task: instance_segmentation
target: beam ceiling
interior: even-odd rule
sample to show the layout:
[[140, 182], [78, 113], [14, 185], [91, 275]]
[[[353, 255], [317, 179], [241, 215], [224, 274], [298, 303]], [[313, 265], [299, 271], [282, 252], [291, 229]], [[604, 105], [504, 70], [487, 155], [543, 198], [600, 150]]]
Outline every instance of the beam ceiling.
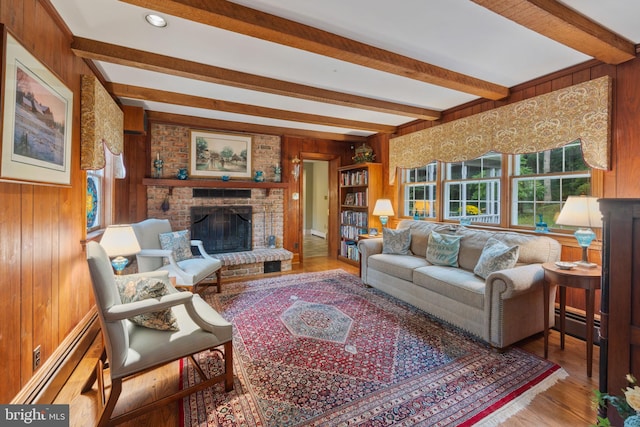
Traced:
[[436, 120], [440, 118], [440, 113], [433, 110], [333, 91], [284, 81], [180, 59], [83, 38], [77, 36], [72, 43], [72, 50], [77, 56], [87, 59], [109, 62], [122, 65], [220, 84], [269, 93], [315, 101], [411, 117], [426, 120]]
[[504, 99], [510, 93], [508, 88], [459, 73], [343, 37], [312, 27], [224, 0], [209, 0], [205, 2], [197, 0], [120, 0], [126, 3], [162, 12], [204, 24], [269, 41], [374, 69], [494, 100]]
[[300, 122], [371, 131], [378, 133], [392, 133], [396, 130], [395, 126], [364, 122], [324, 116], [276, 109], [202, 97], [129, 85], [107, 82], [106, 87], [107, 91], [117, 97], [144, 100], [191, 107], [255, 116], [277, 118], [283, 120]]
[[633, 43], [555, 0], [472, 0], [473, 2], [545, 36], [606, 63], [616, 65], [635, 58], [635, 47]]

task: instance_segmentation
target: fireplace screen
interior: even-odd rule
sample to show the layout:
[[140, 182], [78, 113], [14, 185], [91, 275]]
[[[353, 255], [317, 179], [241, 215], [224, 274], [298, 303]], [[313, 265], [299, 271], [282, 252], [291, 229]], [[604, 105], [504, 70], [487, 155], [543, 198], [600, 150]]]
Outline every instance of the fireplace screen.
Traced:
[[239, 206], [191, 207], [191, 238], [203, 241], [204, 249], [210, 254], [231, 252], [248, 251], [252, 250], [252, 206]]

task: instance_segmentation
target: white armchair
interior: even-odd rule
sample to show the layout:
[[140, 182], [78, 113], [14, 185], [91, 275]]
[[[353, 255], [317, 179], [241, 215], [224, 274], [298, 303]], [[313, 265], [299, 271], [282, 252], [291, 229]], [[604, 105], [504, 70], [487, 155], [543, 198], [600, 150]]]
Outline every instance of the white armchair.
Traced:
[[[97, 377], [103, 409], [98, 426], [119, 423], [133, 418], [220, 382], [224, 382], [225, 391], [231, 391], [233, 386], [232, 341], [232, 325], [197, 295], [190, 292], [179, 292], [169, 284], [167, 286], [168, 294], [158, 298], [146, 299], [129, 303], [122, 303], [113, 272], [106, 251], [97, 242], [88, 242], [87, 247], [87, 256], [96, 304], [103, 335], [111, 382], [111, 392], [106, 403], [104, 397], [103, 360], [99, 361], [95, 372], [87, 382], [83, 390], [87, 392]], [[179, 359], [189, 356], [202, 381], [193, 386], [113, 418], [111, 415], [121, 391], [123, 379]], [[155, 312], [171, 307], [179, 330], [157, 330], [137, 325], [127, 319], [143, 313]], [[219, 375], [207, 377], [192, 355], [206, 350], [213, 350], [223, 354], [225, 370]], [[167, 272], [153, 272], [142, 274], [128, 275], [127, 278], [135, 279], [141, 277], [162, 279], [168, 284]], [[218, 346], [224, 346], [224, 352], [217, 350]]]
[[[213, 284], [208, 278], [215, 273], [217, 292], [220, 292], [222, 262], [206, 253], [201, 240], [191, 240], [189, 244], [198, 248], [202, 257], [193, 257], [182, 260], [176, 260], [171, 250], [162, 249], [160, 238], [161, 234], [173, 232], [169, 220], [151, 218], [131, 225], [132, 226], [142, 250], [137, 255], [138, 272], [161, 271], [167, 271], [170, 277], [174, 277], [178, 287], [190, 287], [195, 293], [197, 285]], [[163, 264], [163, 259], [168, 260], [168, 264]]]

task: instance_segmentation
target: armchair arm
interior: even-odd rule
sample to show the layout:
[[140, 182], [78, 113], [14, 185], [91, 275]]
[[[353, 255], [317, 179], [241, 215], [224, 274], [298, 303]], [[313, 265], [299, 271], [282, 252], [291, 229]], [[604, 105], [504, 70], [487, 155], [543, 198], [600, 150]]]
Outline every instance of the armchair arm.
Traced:
[[193, 246], [197, 247], [202, 257], [205, 258], [209, 259], [213, 259], [205, 250], [203, 245], [203, 241], [201, 240], [191, 240], [191, 246]]
[[143, 249], [135, 255], [139, 257], [165, 257], [169, 258], [169, 257], [173, 258], [171, 250], [157, 249]]
[[157, 299], [153, 298], [124, 304], [118, 304], [111, 307], [104, 312], [105, 320], [109, 322], [123, 320], [140, 314], [157, 311], [183, 304], [189, 304], [194, 295], [190, 292], [177, 292], [165, 295]]

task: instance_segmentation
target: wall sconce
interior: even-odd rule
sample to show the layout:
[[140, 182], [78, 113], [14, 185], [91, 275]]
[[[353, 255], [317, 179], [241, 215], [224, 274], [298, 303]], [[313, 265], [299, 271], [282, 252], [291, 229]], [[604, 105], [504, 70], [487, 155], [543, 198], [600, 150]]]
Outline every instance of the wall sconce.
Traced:
[[297, 156], [290, 161], [293, 163], [292, 175], [294, 176], [294, 180], [297, 182], [299, 178], [300, 174], [300, 165], [301, 161]]

